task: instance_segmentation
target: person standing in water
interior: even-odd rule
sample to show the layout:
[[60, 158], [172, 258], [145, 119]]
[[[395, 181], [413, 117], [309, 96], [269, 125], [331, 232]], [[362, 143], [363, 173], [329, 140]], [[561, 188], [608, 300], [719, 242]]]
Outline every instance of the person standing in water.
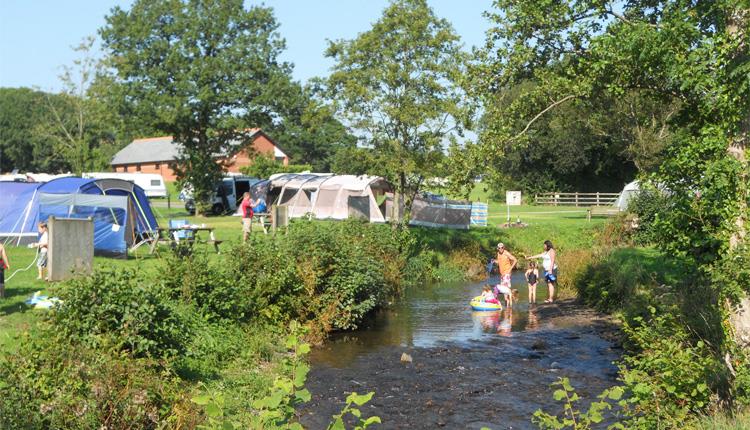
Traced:
[[544, 271], [544, 278], [547, 283], [548, 289], [548, 297], [545, 301], [545, 303], [553, 303], [554, 299], [555, 288], [557, 281], [558, 266], [557, 264], [556, 251], [551, 241], [546, 239], [543, 244], [544, 249], [543, 253], [528, 257], [525, 258], [532, 259], [542, 258], [542, 264]]
[[536, 304], [536, 291], [539, 273], [535, 263], [537, 262], [531, 261], [528, 264], [528, 268], [525, 274], [527, 280], [529, 292], [528, 293], [528, 299], [530, 304]]
[[497, 243], [497, 255], [496, 259], [500, 278], [500, 283], [498, 287], [499, 292], [505, 295], [507, 306], [512, 306], [513, 302], [513, 296], [511, 288], [511, 274], [516, 265], [518, 260], [506, 249], [503, 243]]

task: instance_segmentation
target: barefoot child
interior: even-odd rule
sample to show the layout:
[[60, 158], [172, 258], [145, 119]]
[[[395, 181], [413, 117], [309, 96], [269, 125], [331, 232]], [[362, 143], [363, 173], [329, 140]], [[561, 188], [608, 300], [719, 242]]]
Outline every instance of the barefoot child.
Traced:
[[527, 281], [529, 290], [528, 297], [529, 303], [536, 304], [536, 289], [539, 275], [536, 263], [537, 262], [531, 261], [528, 264], [528, 268], [525, 274]]

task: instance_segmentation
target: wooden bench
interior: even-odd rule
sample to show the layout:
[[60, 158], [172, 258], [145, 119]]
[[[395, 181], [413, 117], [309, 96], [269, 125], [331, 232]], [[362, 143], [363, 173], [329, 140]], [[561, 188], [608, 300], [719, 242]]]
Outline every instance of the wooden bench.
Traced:
[[587, 209], [587, 220], [591, 221], [592, 216], [614, 216], [618, 215], [623, 212], [617, 207], [609, 206], [594, 206]]

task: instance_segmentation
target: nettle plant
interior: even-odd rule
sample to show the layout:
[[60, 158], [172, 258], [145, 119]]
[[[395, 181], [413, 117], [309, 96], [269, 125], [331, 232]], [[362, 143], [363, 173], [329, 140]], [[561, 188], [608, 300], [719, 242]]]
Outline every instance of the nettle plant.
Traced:
[[[293, 320], [290, 324], [290, 331], [285, 344], [289, 354], [282, 362], [280, 376], [275, 380], [270, 393], [266, 396], [253, 402], [252, 407], [256, 412], [251, 421], [250, 428], [263, 429], [303, 430], [302, 425], [296, 421], [296, 408], [312, 399], [310, 392], [304, 387], [310, 368], [304, 359], [310, 351], [310, 345], [301, 340], [307, 330], [297, 322]], [[207, 422], [199, 428], [208, 430], [233, 430], [245, 427], [231, 419], [226, 410], [223, 393], [208, 391], [191, 399], [194, 403], [203, 407]], [[328, 430], [346, 430], [346, 421], [353, 422], [352, 430], [363, 430], [376, 423], [381, 423], [380, 418], [376, 416], [365, 418], [358, 407], [365, 405], [372, 399], [374, 392], [361, 395], [354, 392], [347, 397], [345, 406], [339, 414], [333, 416]]]

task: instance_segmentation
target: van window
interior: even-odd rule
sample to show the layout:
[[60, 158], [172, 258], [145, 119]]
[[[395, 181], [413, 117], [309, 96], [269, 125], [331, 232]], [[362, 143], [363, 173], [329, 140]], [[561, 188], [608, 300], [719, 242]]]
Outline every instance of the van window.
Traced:
[[153, 186], [159, 186], [161, 185], [161, 181], [157, 179], [155, 179], [150, 181], [152, 187]]

